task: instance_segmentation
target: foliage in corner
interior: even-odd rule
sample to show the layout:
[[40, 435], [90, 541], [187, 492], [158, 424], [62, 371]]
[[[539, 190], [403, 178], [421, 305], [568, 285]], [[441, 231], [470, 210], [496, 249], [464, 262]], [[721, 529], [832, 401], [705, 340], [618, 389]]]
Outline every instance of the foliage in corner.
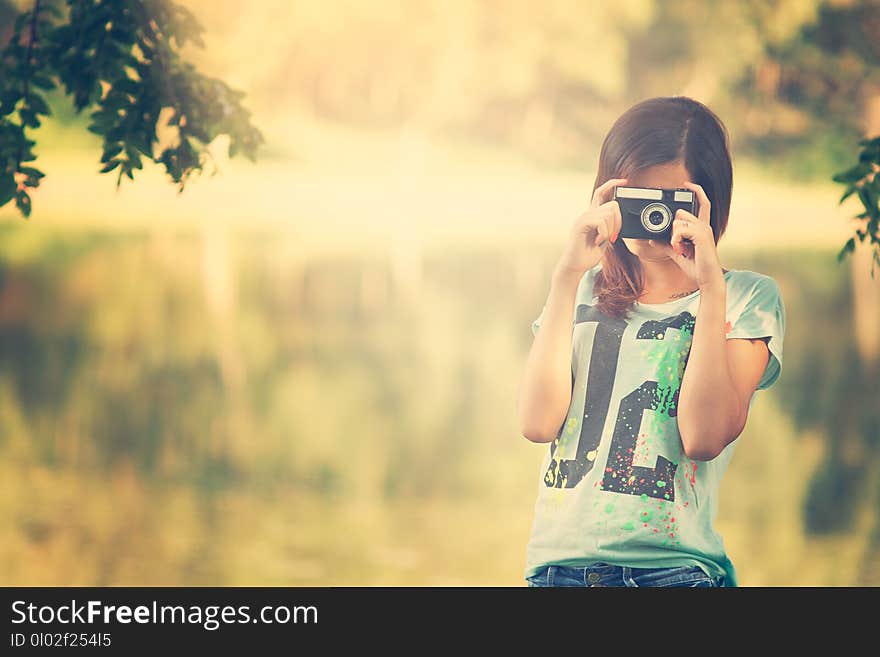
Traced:
[[[202, 28], [190, 11], [169, 0], [35, 0], [32, 8], [17, 15], [11, 39], [0, 54], [0, 207], [13, 200], [25, 218], [31, 214], [31, 200], [27, 190], [38, 187], [45, 173], [27, 164], [35, 161], [34, 142], [27, 134], [41, 125], [40, 116], [51, 115], [45, 92], [59, 87], [72, 97], [77, 114], [91, 108], [89, 131], [103, 137], [102, 174], [117, 170], [117, 188], [125, 175], [134, 180], [134, 169], [143, 169], [142, 157], [161, 163], [181, 193], [191, 173], [203, 170], [211, 154], [207, 147], [218, 135], [229, 135], [229, 157], [241, 153], [253, 162], [264, 137], [249, 121], [250, 113], [241, 106], [242, 94], [220, 80], [204, 76], [180, 56], [179, 50], [189, 41], [203, 48]], [[171, 138], [159, 140], [157, 129], [164, 129]]]
[[[865, 209], [854, 218], [865, 222], [855, 230], [860, 243], [870, 236], [870, 241], [874, 246], [871, 269], [871, 275], [873, 279], [875, 264], [880, 264], [880, 174], [880, 136], [871, 139], [864, 139], [859, 142], [861, 149], [859, 156], [859, 163], [849, 169], [834, 176], [832, 181], [846, 185], [846, 189], [839, 202], [842, 203], [853, 194], [857, 195]], [[848, 239], [836, 258], [840, 261], [855, 249], [855, 236]]]

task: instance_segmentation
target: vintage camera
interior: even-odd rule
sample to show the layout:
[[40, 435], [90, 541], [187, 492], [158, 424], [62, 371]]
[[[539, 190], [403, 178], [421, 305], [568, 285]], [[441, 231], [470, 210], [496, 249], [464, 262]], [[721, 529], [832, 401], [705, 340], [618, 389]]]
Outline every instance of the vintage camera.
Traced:
[[677, 210], [682, 209], [696, 215], [697, 205], [694, 192], [686, 189], [668, 189], [620, 186], [615, 189], [613, 199], [617, 201], [621, 212], [622, 226], [618, 237], [671, 241], [673, 219]]

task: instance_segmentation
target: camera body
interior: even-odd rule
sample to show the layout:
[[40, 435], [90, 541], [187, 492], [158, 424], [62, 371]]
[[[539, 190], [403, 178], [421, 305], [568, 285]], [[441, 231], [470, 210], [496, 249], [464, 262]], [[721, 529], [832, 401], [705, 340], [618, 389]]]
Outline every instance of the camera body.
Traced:
[[617, 201], [621, 212], [622, 225], [619, 236], [637, 239], [650, 239], [671, 242], [672, 224], [677, 209], [683, 209], [695, 215], [697, 214], [697, 205], [694, 192], [686, 189], [670, 189], [620, 186], [615, 188], [613, 199]]

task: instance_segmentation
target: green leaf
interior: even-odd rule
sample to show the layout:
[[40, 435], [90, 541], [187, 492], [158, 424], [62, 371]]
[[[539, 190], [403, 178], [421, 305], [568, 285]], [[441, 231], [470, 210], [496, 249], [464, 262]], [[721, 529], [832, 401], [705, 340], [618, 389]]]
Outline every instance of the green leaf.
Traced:
[[147, 141], [146, 134], [139, 132], [131, 136], [131, 142], [134, 147], [149, 157], [152, 157], [152, 146]]
[[107, 162], [114, 157], [120, 153], [123, 149], [121, 144], [116, 144], [110, 146], [106, 148], [102, 156], [101, 161], [103, 163]]
[[121, 126], [116, 126], [111, 129], [106, 131], [105, 136], [106, 140], [110, 142], [116, 142], [123, 141], [126, 137], [125, 128]]
[[96, 79], [93, 85], [89, 91], [88, 95], [83, 103], [83, 107], [90, 104], [97, 103], [101, 98], [103, 93], [103, 89], [100, 80]]
[[863, 162], [845, 171], [837, 174], [832, 177], [832, 181], [845, 184], [854, 183], [865, 177], [872, 169], [869, 163]]
[[37, 179], [45, 177], [44, 173], [38, 169], [31, 167], [20, 167], [19, 171], [28, 177], [37, 178]]
[[131, 44], [134, 40], [134, 34], [130, 30], [118, 27], [115, 23], [108, 33], [109, 37], [118, 42], [126, 44]]
[[19, 110], [19, 116], [21, 119], [23, 125], [30, 127], [36, 128], [40, 126], [41, 124], [36, 114], [29, 109], [23, 108]]
[[857, 193], [868, 215], [873, 219], [880, 216], [880, 208], [878, 208], [878, 202], [877, 195], [870, 186], [864, 186], [858, 189]]
[[129, 164], [130, 168], [135, 169], [142, 169], [142, 164], [141, 157], [137, 151], [127, 149], [126, 152], [129, 157]]
[[855, 238], [850, 238], [845, 244], [840, 251], [837, 256], [837, 260], [838, 262], [842, 261], [846, 254], [852, 252], [855, 247]]
[[1, 95], [0, 96], [0, 116], [4, 116], [13, 112], [21, 94], [14, 90], [10, 90]]
[[13, 174], [9, 173], [9, 174], [0, 175], [0, 206], [4, 205], [12, 199], [16, 192], [17, 186]]
[[880, 157], [880, 147], [875, 148], [869, 147], [862, 151], [859, 156], [859, 162], [864, 163], [877, 162]]
[[40, 74], [35, 74], [31, 79], [31, 83], [35, 86], [45, 90], [49, 90], [54, 89], [56, 85], [52, 78], [46, 75]]
[[121, 164], [121, 160], [112, 160], [106, 164], [98, 173], [105, 173], [109, 172], [113, 170]]
[[21, 211], [25, 218], [29, 217], [31, 213], [31, 200], [29, 195], [26, 192], [22, 191], [17, 193], [15, 199], [17, 208]]
[[30, 109], [36, 114], [42, 114], [47, 116], [51, 116], [51, 111], [45, 100], [39, 94], [30, 94], [27, 99]]
[[133, 80], [126, 78], [122, 78], [113, 82], [112, 89], [118, 92], [130, 94], [136, 97], [141, 93], [141, 86]]

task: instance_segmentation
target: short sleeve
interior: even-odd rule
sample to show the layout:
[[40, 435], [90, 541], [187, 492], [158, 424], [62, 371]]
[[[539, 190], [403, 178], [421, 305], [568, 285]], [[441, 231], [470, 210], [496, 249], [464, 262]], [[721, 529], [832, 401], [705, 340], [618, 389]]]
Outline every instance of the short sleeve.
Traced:
[[[575, 318], [576, 316], [576, 310], [579, 303], [587, 303], [591, 299], [593, 290], [593, 282], [597, 271], [601, 268], [601, 263], [592, 269], [586, 271], [579, 281], [575, 296], [574, 306], [575, 310]], [[531, 327], [533, 336], [535, 336], [542, 322], [546, 308], [546, 303], [537, 318], [532, 322]]]
[[740, 305], [726, 338], [768, 338], [769, 359], [756, 390], [768, 389], [778, 379], [781, 373], [786, 316], [782, 296], [777, 284], [772, 277], [760, 275]]

